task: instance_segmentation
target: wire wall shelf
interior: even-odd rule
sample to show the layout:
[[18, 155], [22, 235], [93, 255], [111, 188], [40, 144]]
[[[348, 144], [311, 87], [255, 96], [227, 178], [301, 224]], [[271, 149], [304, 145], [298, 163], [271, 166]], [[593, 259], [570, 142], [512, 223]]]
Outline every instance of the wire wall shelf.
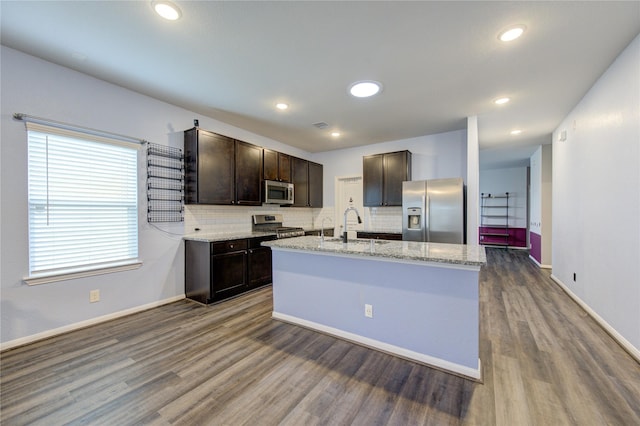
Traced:
[[509, 226], [509, 202], [510, 192], [502, 194], [481, 193], [481, 220], [479, 236], [480, 236], [480, 244], [507, 247], [510, 245], [511, 237]]
[[184, 222], [184, 161], [182, 149], [160, 145], [148, 142], [147, 149], [147, 219], [148, 223], [157, 222]]

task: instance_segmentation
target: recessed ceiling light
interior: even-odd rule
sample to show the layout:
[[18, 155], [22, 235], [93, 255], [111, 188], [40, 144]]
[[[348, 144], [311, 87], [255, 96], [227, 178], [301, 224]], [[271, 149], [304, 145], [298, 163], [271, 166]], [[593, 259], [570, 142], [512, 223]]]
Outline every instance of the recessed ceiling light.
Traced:
[[518, 129], [515, 129], [510, 132], [511, 135], [518, 135], [522, 133], [522, 130]]
[[354, 83], [349, 87], [349, 91], [351, 95], [359, 98], [372, 96], [380, 92], [382, 88], [381, 83], [374, 81], [359, 81]]
[[494, 99], [494, 103], [498, 105], [502, 105], [508, 103], [510, 100], [510, 98], [506, 97], [502, 97], [495, 100]]
[[526, 28], [524, 25], [517, 25], [508, 28], [500, 33], [498, 37], [501, 41], [505, 42], [509, 42], [514, 40], [520, 37], [524, 32]]
[[276, 103], [276, 108], [280, 110], [284, 110], [288, 109], [289, 105], [285, 103], [279, 102], [280, 103]]
[[162, 18], [169, 20], [178, 20], [181, 16], [181, 11], [179, 7], [173, 3], [169, 1], [161, 0], [155, 0], [151, 2], [154, 9]]
[[336, 131], [332, 132], [331, 131], [331, 136], [335, 138], [339, 137], [341, 134], [340, 132]]

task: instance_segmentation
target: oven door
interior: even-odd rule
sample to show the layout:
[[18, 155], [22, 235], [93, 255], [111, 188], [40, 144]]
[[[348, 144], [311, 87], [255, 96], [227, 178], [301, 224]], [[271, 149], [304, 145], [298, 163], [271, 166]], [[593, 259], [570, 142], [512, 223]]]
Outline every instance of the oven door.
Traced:
[[293, 184], [289, 183], [265, 180], [265, 190], [264, 203], [271, 204], [281, 204], [279, 205], [293, 204], [294, 198], [294, 189]]

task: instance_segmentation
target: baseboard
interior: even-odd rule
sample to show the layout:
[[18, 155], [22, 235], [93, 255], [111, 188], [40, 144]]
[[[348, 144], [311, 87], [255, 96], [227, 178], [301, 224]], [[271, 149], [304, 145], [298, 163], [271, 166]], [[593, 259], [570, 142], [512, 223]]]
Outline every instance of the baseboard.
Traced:
[[551, 273], [551, 279], [560, 287], [581, 307], [628, 353], [640, 364], [640, 350], [634, 346], [620, 334], [588, 305], [574, 293], [558, 278]]
[[297, 325], [339, 338], [370, 348], [419, 363], [478, 382], [482, 382], [481, 367], [481, 363], [479, 358], [477, 369], [455, 363], [403, 348], [342, 330], [274, 311], [272, 314], [272, 318], [291, 324]]
[[97, 324], [135, 313], [143, 311], [184, 299], [185, 295], [181, 295], [143, 305], [113, 313], [68, 325], [6, 342], [0, 344], [0, 352], [35, 342], [44, 339]]
[[533, 257], [530, 254], [529, 257], [539, 268], [546, 269], [552, 269], [552, 267], [551, 265], [547, 265], [541, 264]]

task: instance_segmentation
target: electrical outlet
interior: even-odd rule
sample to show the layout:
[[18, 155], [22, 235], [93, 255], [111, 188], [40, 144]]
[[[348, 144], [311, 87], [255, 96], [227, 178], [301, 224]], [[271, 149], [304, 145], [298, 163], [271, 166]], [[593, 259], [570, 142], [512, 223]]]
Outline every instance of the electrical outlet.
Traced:
[[372, 318], [373, 318], [373, 309], [372, 305], [368, 304], [365, 304], [365, 317]]
[[90, 293], [89, 299], [90, 303], [94, 303], [99, 301], [100, 299], [100, 294], [99, 290], [95, 289], [97, 290], [91, 290]]

